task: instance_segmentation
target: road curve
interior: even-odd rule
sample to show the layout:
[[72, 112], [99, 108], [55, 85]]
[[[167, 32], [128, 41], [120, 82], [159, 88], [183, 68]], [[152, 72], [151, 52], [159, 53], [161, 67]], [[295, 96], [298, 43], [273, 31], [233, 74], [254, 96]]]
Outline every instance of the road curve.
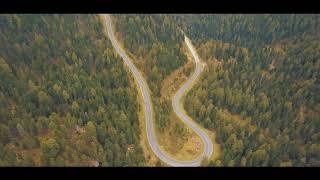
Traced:
[[198, 134], [204, 142], [205, 148], [204, 152], [197, 158], [193, 160], [187, 161], [182, 161], [174, 159], [169, 155], [162, 150], [158, 144], [152, 119], [154, 118], [153, 114], [151, 98], [148, 89], [146, 82], [139, 71], [134, 65], [130, 59], [125, 52], [118, 43], [113, 33], [112, 25], [110, 15], [103, 15], [106, 19], [106, 27], [108, 36], [113, 46], [116, 51], [122, 58], [124, 62], [128, 67], [132, 73], [138, 85], [143, 98], [144, 104], [145, 119], [146, 123], [147, 138], [150, 146], [152, 150], [156, 155], [160, 159], [165, 163], [171, 166], [199, 166], [204, 156], [211, 156], [212, 152], [212, 144], [209, 137], [179, 108], [179, 101], [183, 94], [197, 77], [198, 77], [201, 72], [202, 68], [200, 61], [195, 51], [192, 47], [191, 43], [186, 38], [186, 42], [188, 47], [195, 58], [196, 66], [196, 71], [188, 81], [180, 88], [175, 97], [173, 101], [174, 109], [178, 116]]
[[176, 93], [173, 98], [172, 101], [172, 105], [173, 109], [177, 116], [193, 130], [202, 140], [204, 144], [204, 151], [200, 157], [199, 158], [198, 162], [200, 166], [200, 164], [203, 157], [211, 157], [211, 156], [213, 152], [213, 145], [211, 140], [207, 133], [202, 130], [185, 112], [180, 104], [180, 102], [183, 97], [190, 89], [201, 73], [205, 64], [201, 62], [198, 54], [197, 53], [190, 40], [186, 35], [185, 37], [185, 42], [194, 59], [196, 67], [194, 72], [190, 78], [180, 88]]

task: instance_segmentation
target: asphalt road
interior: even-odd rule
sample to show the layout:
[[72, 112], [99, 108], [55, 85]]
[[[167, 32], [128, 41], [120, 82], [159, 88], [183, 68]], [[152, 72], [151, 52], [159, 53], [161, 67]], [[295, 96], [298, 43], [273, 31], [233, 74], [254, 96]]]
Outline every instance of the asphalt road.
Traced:
[[174, 111], [180, 119], [190, 127], [201, 139], [204, 144], [204, 151], [198, 161], [198, 162], [200, 166], [201, 160], [205, 156], [210, 158], [213, 152], [213, 146], [212, 142], [210, 138], [204, 130], [203, 130], [187, 115], [182, 107], [181, 108], [180, 102], [183, 97], [191, 88], [193, 84], [197, 79], [201, 73], [205, 65], [205, 64], [200, 61], [199, 55], [198, 55], [189, 38], [185, 36], [185, 42], [194, 59], [196, 67], [194, 72], [190, 78], [184, 83], [176, 93], [173, 98], [172, 102], [172, 106]]
[[111, 22], [110, 15], [103, 15], [106, 19], [106, 23], [107, 33], [110, 40], [113, 46], [116, 51], [122, 58], [124, 62], [128, 67], [132, 73], [137, 83], [138, 83], [139, 89], [143, 97], [147, 137], [150, 146], [152, 150], [158, 158], [168, 165], [173, 166], [199, 166], [204, 156], [211, 156], [212, 152], [212, 144], [209, 138], [204, 131], [197, 126], [184, 112], [179, 105], [179, 101], [187, 89], [191, 86], [193, 81], [199, 76], [202, 70], [202, 66], [198, 57], [190, 42], [189, 43], [187, 38], [186, 40], [187, 45], [195, 58], [196, 65], [196, 69], [194, 73], [190, 79], [181, 87], [175, 96], [173, 100], [173, 104], [174, 110], [180, 118], [196, 132], [201, 138], [205, 145], [204, 152], [197, 158], [193, 160], [187, 161], [182, 161], [174, 159], [169, 155], [162, 150], [158, 144], [153, 123], [153, 114], [151, 98], [148, 90], [148, 86], [146, 82], [139, 71], [134, 65], [131, 60], [124, 51], [118, 43], [113, 33], [112, 23]]

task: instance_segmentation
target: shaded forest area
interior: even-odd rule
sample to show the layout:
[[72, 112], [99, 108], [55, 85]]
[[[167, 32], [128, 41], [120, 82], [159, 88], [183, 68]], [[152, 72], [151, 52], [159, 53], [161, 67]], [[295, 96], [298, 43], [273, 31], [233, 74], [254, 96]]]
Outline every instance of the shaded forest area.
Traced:
[[140, 166], [144, 166], [144, 157], [139, 141], [140, 131], [138, 121], [137, 91], [129, 80], [128, 76], [121, 59], [115, 55], [110, 42], [102, 32], [102, 25], [98, 15], [0, 15], [0, 22], [0, 158], [0, 166], [7, 166]]
[[255, 47], [260, 47], [303, 33], [318, 33], [320, 24], [320, 15], [304, 14], [292, 14], [288, 15], [284, 14], [233, 14], [202, 15], [198, 15], [175, 15], [171, 16], [174, 22], [189, 35], [192, 40], [198, 43], [207, 41], [210, 39], [219, 40], [241, 46], [254, 48]]

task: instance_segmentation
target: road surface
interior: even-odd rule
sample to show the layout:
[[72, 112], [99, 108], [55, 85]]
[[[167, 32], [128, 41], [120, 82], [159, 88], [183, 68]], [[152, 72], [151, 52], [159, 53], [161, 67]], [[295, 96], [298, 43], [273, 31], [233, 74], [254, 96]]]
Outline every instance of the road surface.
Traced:
[[134, 65], [131, 60], [125, 52], [118, 43], [114, 35], [111, 20], [109, 15], [103, 15], [106, 19], [106, 23], [107, 33], [110, 40], [113, 46], [116, 51], [122, 58], [124, 62], [128, 67], [132, 73], [137, 83], [143, 98], [146, 125], [147, 137], [150, 146], [152, 150], [158, 158], [168, 165], [173, 166], [199, 166], [204, 156], [211, 156], [212, 152], [212, 144], [209, 137], [185, 114], [184, 114], [179, 105], [179, 101], [182, 96], [192, 83], [199, 75], [202, 69], [199, 58], [196, 53], [191, 44], [186, 38], [187, 45], [195, 58], [196, 66], [196, 70], [190, 79], [179, 90], [173, 100], [174, 109], [178, 116], [188, 125], [200, 136], [203, 141], [205, 146], [204, 151], [199, 157], [193, 160], [187, 161], [176, 160], [162, 150], [159, 145], [157, 141], [155, 130], [152, 119], [154, 118], [153, 114], [151, 98], [149, 93], [149, 89], [144, 79], [139, 71]]
[[185, 112], [183, 108], [180, 104], [180, 102], [183, 97], [191, 88], [193, 84], [197, 79], [201, 73], [205, 65], [205, 64], [201, 62], [199, 57], [189, 38], [185, 35], [185, 42], [194, 59], [196, 67], [194, 72], [190, 78], [184, 83], [176, 93], [173, 98], [172, 101], [172, 105], [173, 109], [177, 116], [193, 130], [201, 139], [204, 145], [204, 151], [201, 156], [199, 162], [199, 166], [201, 162], [201, 161], [204, 156], [208, 157], [212, 157], [211, 156], [213, 152], [213, 145], [211, 140], [207, 133], [202, 130]]

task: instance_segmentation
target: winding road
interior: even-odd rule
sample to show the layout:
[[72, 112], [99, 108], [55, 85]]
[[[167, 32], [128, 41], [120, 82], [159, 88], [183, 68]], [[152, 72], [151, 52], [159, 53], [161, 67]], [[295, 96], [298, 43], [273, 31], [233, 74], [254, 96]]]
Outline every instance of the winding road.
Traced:
[[143, 98], [144, 104], [145, 119], [146, 123], [147, 138], [150, 146], [152, 150], [156, 155], [160, 159], [165, 163], [171, 166], [199, 166], [204, 157], [211, 157], [213, 150], [213, 146], [211, 141], [208, 135], [188, 116], [180, 105], [180, 101], [183, 96], [191, 87], [194, 81], [198, 78], [201, 73], [203, 69], [204, 64], [200, 62], [200, 59], [190, 41], [185, 35], [185, 41], [188, 48], [191, 52], [194, 58], [196, 66], [195, 72], [193, 74], [183, 86], [178, 90], [173, 99], [172, 104], [174, 110], [178, 117], [194, 131], [199, 135], [203, 142], [205, 147], [203, 153], [197, 158], [189, 161], [185, 161], [177, 160], [173, 158], [162, 150], [159, 145], [157, 141], [155, 130], [152, 119], [154, 118], [153, 114], [151, 98], [149, 92], [148, 85], [139, 71], [134, 65], [131, 60], [125, 52], [118, 43], [114, 35], [111, 20], [109, 15], [103, 15], [106, 19], [106, 23], [107, 33], [110, 40], [113, 46], [116, 51], [122, 58], [124, 62], [128, 67], [132, 73], [138, 85]]

